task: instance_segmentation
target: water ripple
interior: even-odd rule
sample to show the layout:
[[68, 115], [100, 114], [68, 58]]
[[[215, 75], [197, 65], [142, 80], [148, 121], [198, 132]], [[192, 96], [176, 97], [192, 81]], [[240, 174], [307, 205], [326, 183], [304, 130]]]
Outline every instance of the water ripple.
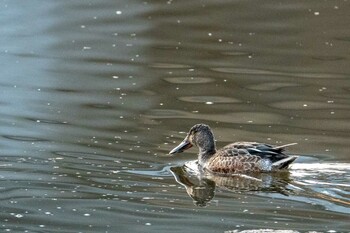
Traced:
[[210, 83], [215, 81], [214, 79], [206, 77], [173, 77], [169, 78], [164, 78], [164, 80], [170, 83], [177, 84], [197, 84]]
[[28, 136], [11, 135], [2, 135], [4, 138], [16, 141], [29, 142], [45, 142], [49, 140], [46, 139], [39, 138]]
[[270, 104], [270, 106], [281, 109], [285, 109], [302, 110], [306, 110], [325, 109], [350, 109], [348, 105], [344, 104], [336, 104], [332, 102], [330, 103], [326, 102], [306, 101], [285, 101], [283, 102], [275, 102]]
[[240, 74], [259, 75], [280, 76], [296, 77], [300, 78], [321, 79], [331, 79], [329, 78], [343, 79], [347, 78], [347, 74], [336, 74], [316, 73], [301, 73], [277, 71], [272, 70], [258, 69], [247, 68], [229, 67], [222, 67], [218, 68], [212, 68], [213, 72], [214, 71], [233, 74]]
[[288, 87], [295, 87], [300, 85], [295, 83], [281, 82], [267, 82], [265, 83], [258, 84], [247, 86], [246, 88], [253, 90], [260, 91], [276, 91], [283, 88]]
[[216, 96], [186, 96], [182, 97], [177, 98], [182, 101], [196, 103], [214, 104], [229, 103], [240, 103], [241, 101], [237, 99], [228, 97]]

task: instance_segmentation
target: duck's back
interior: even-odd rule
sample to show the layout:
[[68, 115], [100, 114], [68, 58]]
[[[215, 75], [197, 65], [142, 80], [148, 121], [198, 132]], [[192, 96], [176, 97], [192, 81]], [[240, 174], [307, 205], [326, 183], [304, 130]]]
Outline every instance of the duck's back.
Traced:
[[274, 168], [274, 164], [278, 165], [277, 169], [287, 168], [297, 157], [291, 157], [283, 153], [284, 148], [289, 145], [276, 147], [266, 144], [262, 143], [250, 142], [237, 142], [228, 145], [219, 150], [209, 159], [205, 163], [205, 168], [212, 172], [217, 173], [225, 173], [223, 174], [231, 173], [254, 172], [270, 171]]
[[274, 146], [267, 144], [263, 143], [251, 142], [237, 142], [228, 145], [219, 150], [221, 155], [232, 156], [237, 156], [241, 155], [246, 156], [252, 156], [254, 155], [259, 157], [263, 159], [267, 159], [271, 160], [272, 163], [285, 158], [289, 156], [283, 153], [285, 146], [274, 147]]

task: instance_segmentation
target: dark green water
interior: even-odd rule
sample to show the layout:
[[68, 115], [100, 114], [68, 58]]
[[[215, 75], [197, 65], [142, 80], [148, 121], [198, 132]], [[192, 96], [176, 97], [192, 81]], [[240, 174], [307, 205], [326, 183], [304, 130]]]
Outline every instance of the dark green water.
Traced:
[[[350, 40], [350, 6], [348, 1], [164, 1], [28, 1], [6, 0], [0, 2], [1, 19], [0, 40], [0, 228], [2, 232], [265, 232], [330, 232], [349, 232], [350, 194], [350, 69], [349, 62]], [[252, 179], [200, 179], [181, 167], [186, 161], [197, 159], [195, 148], [176, 156], [167, 155], [168, 151], [180, 142], [191, 126], [202, 121], [212, 127], [219, 147], [233, 141], [259, 141], [277, 145], [298, 142], [287, 151], [300, 156], [288, 174], [257, 177], [263, 181], [257, 183]]]

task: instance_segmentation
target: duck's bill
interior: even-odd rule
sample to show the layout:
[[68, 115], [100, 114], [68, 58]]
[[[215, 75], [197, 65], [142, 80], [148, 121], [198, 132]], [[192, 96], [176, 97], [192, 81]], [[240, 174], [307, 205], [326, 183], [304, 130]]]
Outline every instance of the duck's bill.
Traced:
[[177, 146], [168, 153], [171, 154], [180, 153], [183, 152], [185, 150], [186, 150], [192, 147], [192, 144], [187, 140], [182, 141], [178, 146]]

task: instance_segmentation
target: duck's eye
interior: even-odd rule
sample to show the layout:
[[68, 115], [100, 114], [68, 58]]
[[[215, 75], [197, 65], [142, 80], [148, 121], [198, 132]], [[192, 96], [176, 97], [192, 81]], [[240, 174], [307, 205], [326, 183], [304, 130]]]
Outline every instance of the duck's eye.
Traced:
[[192, 133], [189, 138], [189, 139], [191, 143], [196, 144], [196, 134], [194, 133]]
[[191, 137], [193, 137], [195, 134], [195, 132], [193, 131], [191, 131], [188, 136]]

